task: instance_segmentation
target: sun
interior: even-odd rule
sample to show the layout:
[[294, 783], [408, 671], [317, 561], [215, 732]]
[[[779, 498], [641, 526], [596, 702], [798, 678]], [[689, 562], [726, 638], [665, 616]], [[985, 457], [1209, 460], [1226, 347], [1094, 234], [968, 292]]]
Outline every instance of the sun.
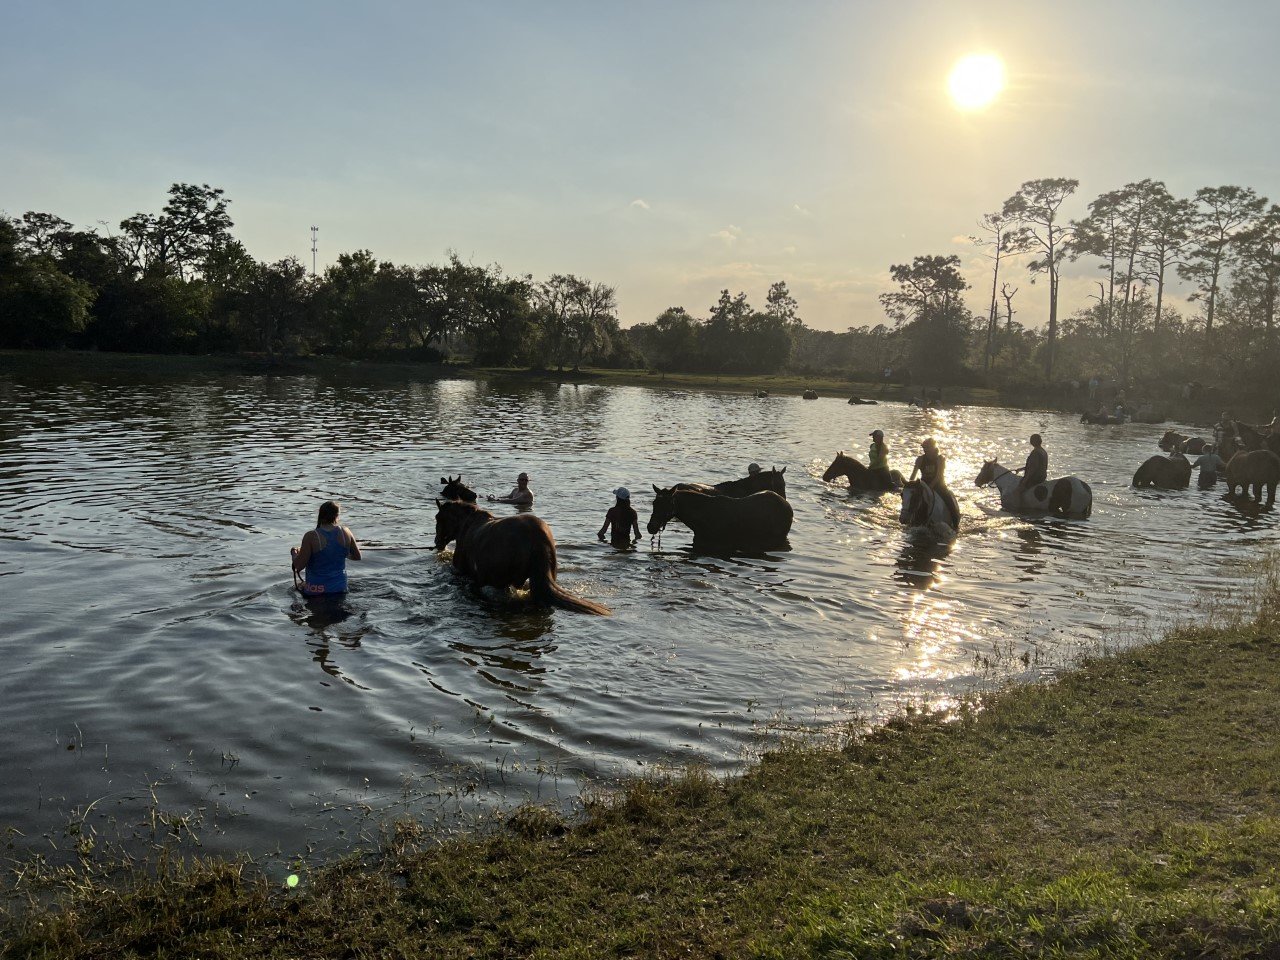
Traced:
[[975, 54], [964, 57], [955, 64], [948, 78], [948, 90], [953, 101], [961, 110], [976, 110], [988, 106], [1004, 88], [1004, 65], [998, 57], [990, 54]]

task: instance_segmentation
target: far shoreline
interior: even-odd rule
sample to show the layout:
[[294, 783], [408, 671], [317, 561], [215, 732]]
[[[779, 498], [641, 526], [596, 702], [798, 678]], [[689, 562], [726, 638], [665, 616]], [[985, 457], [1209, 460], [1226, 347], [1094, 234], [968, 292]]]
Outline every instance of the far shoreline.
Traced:
[[[280, 376], [315, 376], [342, 379], [358, 378], [384, 382], [455, 380], [516, 381], [529, 384], [580, 384], [753, 394], [764, 389], [770, 397], [799, 397], [806, 390], [816, 391], [820, 399], [836, 398], [846, 401], [854, 397], [881, 403], [905, 402], [926, 387], [855, 380], [837, 376], [790, 373], [767, 375], [688, 373], [590, 367], [576, 370], [478, 366], [466, 361], [424, 362], [404, 360], [360, 359], [317, 355], [271, 359], [261, 354], [158, 354], [68, 350], [56, 351], [0, 350], [0, 376], [63, 373], [69, 375], [166, 377], [212, 375]], [[961, 405], [1076, 413], [1091, 402], [1084, 396], [1061, 396], [1045, 390], [1011, 393], [988, 387], [943, 385], [943, 408]], [[1166, 421], [1210, 426], [1221, 413], [1211, 401], [1165, 401]], [[1250, 422], [1268, 419], [1262, 410], [1252, 410], [1241, 419]]]

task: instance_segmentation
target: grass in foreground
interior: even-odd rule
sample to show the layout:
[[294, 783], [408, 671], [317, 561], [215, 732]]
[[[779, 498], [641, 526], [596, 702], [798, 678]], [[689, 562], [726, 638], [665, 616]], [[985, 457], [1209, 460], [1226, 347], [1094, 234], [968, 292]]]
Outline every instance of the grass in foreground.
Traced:
[[1177, 632], [1158, 643], [1085, 664], [1054, 685], [1014, 688], [949, 722], [930, 716], [906, 717], [842, 747], [783, 746], [744, 776], [723, 785], [696, 771], [664, 781], [635, 781], [610, 801], [587, 804], [583, 822], [569, 827], [550, 811], [527, 807], [490, 835], [430, 845], [406, 823], [380, 867], [343, 863], [305, 878], [296, 892], [281, 891], [234, 864], [203, 863], [134, 884], [88, 885], [56, 906], [9, 916], [0, 939], [11, 957], [672, 957], [1275, 956], [1280, 947], [1280, 666], [1274, 605], [1252, 624]]

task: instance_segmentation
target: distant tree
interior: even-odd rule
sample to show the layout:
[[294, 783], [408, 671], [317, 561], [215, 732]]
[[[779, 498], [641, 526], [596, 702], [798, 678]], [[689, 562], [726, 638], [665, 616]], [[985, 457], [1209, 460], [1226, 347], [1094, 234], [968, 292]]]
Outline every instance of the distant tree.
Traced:
[[175, 183], [169, 189], [169, 200], [159, 215], [139, 213], [121, 222], [121, 244], [130, 263], [141, 273], [171, 274], [183, 279], [199, 275], [206, 262], [219, 246], [229, 241], [232, 222], [227, 212], [228, 202], [222, 189], [204, 185]]
[[1253, 298], [1258, 306], [1268, 346], [1274, 345], [1277, 291], [1280, 287], [1280, 206], [1272, 205], [1267, 211], [1256, 219], [1249, 229], [1237, 236], [1237, 259], [1241, 272], [1247, 277], [1256, 291]]
[[1002, 215], [1018, 220], [1015, 245], [1017, 250], [1031, 252], [1037, 256], [1028, 266], [1032, 273], [1046, 272], [1049, 279], [1049, 315], [1044, 357], [1046, 381], [1052, 379], [1057, 333], [1059, 274], [1061, 262], [1069, 251], [1070, 225], [1062, 221], [1061, 206], [1079, 185], [1078, 180], [1065, 178], [1048, 178], [1025, 182], [1003, 205]]
[[14, 222], [20, 238], [20, 247], [31, 254], [55, 257], [60, 253], [61, 240], [72, 231], [72, 224], [52, 214], [30, 211]]
[[305, 330], [310, 308], [311, 286], [307, 268], [293, 256], [270, 264], [258, 264], [244, 294], [243, 308], [240, 313], [244, 327], [256, 347], [274, 361], [278, 353], [291, 347]]
[[1101, 195], [1088, 205], [1089, 214], [1081, 220], [1072, 222], [1072, 234], [1069, 252], [1070, 259], [1075, 260], [1082, 256], [1094, 256], [1102, 259], [1101, 268], [1107, 273], [1103, 311], [1099, 316], [1102, 322], [1101, 334], [1109, 335], [1115, 308], [1115, 292], [1118, 262], [1122, 243], [1121, 202], [1120, 191], [1111, 191]]
[[796, 327], [801, 324], [799, 316], [799, 304], [795, 297], [791, 294], [785, 281], [777, 281], [771, 285], [767, 294], [765, 313], [769, 316], [778, 320], [787, 326]]
[[969, 237], [970, 241], [980, 248], [983, 256], [992, 262], [992, 283], [983, 354], [983, 370], [989, 370], [992, 356], [994, 336], [998, 321], [997, 286], [1003, 259], [1011, 252], [1017, 220], [1007, 217], [1001, 212], [984, 214], [978, 223], [978, 233]]
[[959, 271], [960, 261], [957, 255], [943, 256], [918, 256], [910, 263], [890, 266], [891, 276], [899, 286], [899, 290], [880, 294], [880, 300], [887, 314], [901, 327], [908, 328], [911, 342], [911, 368], [916, 377], [928, 380], [951, 381], [963, 365], [970, 318], [961, 298], [969, 286]]
[[1189, 299], [1206, 303], [1205, 334], [1212, 337], [1215, 311], [1221, 286], [1223, 271], [1230, 259], [1233, 244], [1239, 234], [1246, 231], [1262, 213], [1267, 199], [1258, 195], [1252, 189], [1235, 186], [1198, 189], [1195, 198], [1196, 208], [1191, 221], [1191, 235], [1185, 259], [1178, 267], [1179, 275], [1197, 285]]
[[576, 292], [565, 332], [566, 346], [576, 371], [588, 355], [607, 353], [610, 346], [610, 327], [617, 328], [617, 306], [615, 289], [607, 284], [582, 281]]
[[563, 368], [566, 358], [572, 320], [580, 305], [589, 295], [590, 283], [571, 274], [554, 274], [534, 289], [534, 303], [543, 338], [544, 360], [547, 364], [555, 364]]
[[1156, 294], [1152, 327], [1159, 329], [1162, 323], [1164, 291], [1168, 270], [1178, 264], [1188, 237], [1194, 206], [1190, 201], [1172, 197], [1162, 183], [1157, 185], [1144, 238], [1137, 251], [1137, 267], [1149, 282], [1155, 285]]
[[21, 247], [23, 237], [11, 221], [0, 218], [0, 346], [23, 349], [48, 349], [65, 347], [76, 333], [83, 329], [94, 294], [91, 286], [67, 275], [57, 268], [53, 258], [46, 254], [26, 254]]

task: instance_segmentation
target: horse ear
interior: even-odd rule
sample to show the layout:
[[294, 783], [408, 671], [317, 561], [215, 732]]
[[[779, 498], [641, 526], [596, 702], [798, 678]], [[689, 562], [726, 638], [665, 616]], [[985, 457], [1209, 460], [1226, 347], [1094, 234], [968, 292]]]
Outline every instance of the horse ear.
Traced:
[[787, 468], [785, 465], [780, 472], [778, 473], [785, 474]]
[[439, 482], [443, 485], [447, 485], [448, 481], [445, 477], [441, 477]]
[[661, 489], [656, 486], [656, 484], [652, 484], [653, 489], [655, 493], [662, 493]]

